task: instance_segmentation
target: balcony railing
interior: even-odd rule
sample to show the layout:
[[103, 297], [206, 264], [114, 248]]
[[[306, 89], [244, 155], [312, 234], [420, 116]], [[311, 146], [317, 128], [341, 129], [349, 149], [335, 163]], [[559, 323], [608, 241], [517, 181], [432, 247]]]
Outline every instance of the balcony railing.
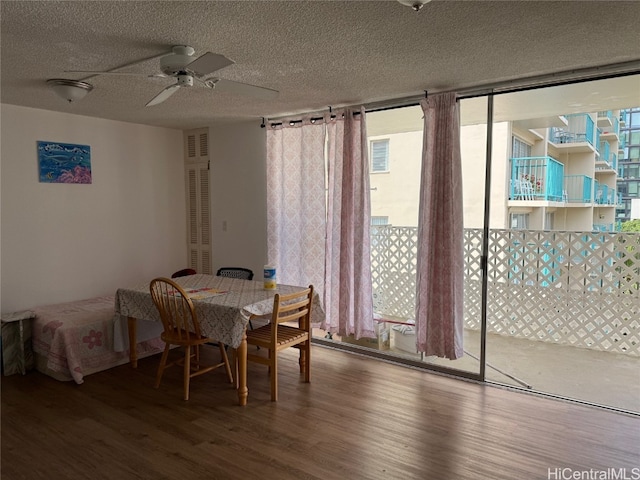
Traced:
[[598, 205], [617, 205], [618, 199], [618, 195], [615, 189], [612, 188], [605, 184], [601, 184], [595, 180], [595, 185], [594, 189], [595, 195], [595, 203]]
[[592, 197], [594, 179], [585, 175], [568, 175], [564, 177], [565, 193], [566, 191], [565, 201], [569, 203], [592, 203], [593, 195]]
[[[640, 233], [558, 232], [507, 230], [489, 230], [489, 256], [487, 266], [487, 332], [536, 341], [568, 345], [635, 356], [640, 356]], [[374, 309], [379, 315], [415, 319], [417, 227], [371, 227]], [[464, 303], [465, 328], [479, 331], [482, 307], [482, 262], [483, 229], [464, 229], [465, 266]]]
[[574, 114], [566, 116], [568, 123], [567, 127], [550, 127], [549, 140], [556, 144], [581, 143], [586, 142], [590, 143], [594, 148], [598, 148], [599, 144], [599, 135], [592, 118], [586, 114]]
[[618, 163], [616, 153], [611, 152], [610, 142], [606, 141], [601, 141], [600, 145], [598, 150], [599, 154], [596, 160], [596, 168], [601, 170], [604, 169], [608, 169], [617, 170]]
[[564, 171], [564, 165], [551, 157], [531, 157], [511, 158], [510, 200], [530, 200], [563, 201]]
[[596, 232], [612, 232], [616, 231], [615, 225], [614, 223], [610, 223], [608, 224], [594, 224], [593, 227], [593, 231]]

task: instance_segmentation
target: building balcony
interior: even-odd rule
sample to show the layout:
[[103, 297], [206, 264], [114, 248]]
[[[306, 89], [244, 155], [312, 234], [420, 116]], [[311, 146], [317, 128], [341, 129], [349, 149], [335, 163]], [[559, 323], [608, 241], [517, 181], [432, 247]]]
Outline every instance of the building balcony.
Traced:
[[604, 170], [616, 172], [617, 170], [617, 155], [611, 151], [610, 143], [607, 141], [601, 141], [599, 146], [598, 153], [596, 157], [595, 164], [597, 170]]
[[564, 177], [564, 199], [566, 203], [577, 204], [593, 204], [593, 191], [594, 179], [585, 175], [568, 175]]
[[616, 231], [616, 227], [614, 223], [610, 223], [608, 224], [594, 224], [593, 227], [593, 231], [596, 232], [614, 232]]
[[478, 366], [482, 310], [486, 307], [487, 331], [487, 379], [640, 412], [640, 384], [637, 379], [640, 362], [640, 233], [580, 232], [552, 232], [491, 229], [489, 233], [489, 255], [486, 271], [487, 287], [486, 306], [483, 302], [482, 288], [483, 270], [481, 266], [483, 229], [465, 229], [465, 256], [464, 312], [465, 356], [455, 361], [422, 357], [416, 350], [415, 330], [412, 326], [415, 313], [417, 234], [416, 227], [372, 227], [372, 281], [378, 338], [357, 340], [346, 338], [337, 340], [383, 351], [394, 356], [478, 372]]
[[564, 165], [551, 157], [524, 157], [511, 159], [511, 170], [509, 200], [514, 201], [535, 201], [558, 202], [564, 201]]
[[592, 118], [586, 114], [575, 114], [566, 116], [568, 122], [567, 127], [551, 127], [549, 130], [549, 141], [559, 150], [573, 152], [595, 152], [599, 146], [600, 138], [600, 134]]
[[601, 139], [605, 138], [609, 140], [617, 139], [619, 134], [619, 122], [618, 117], [614, 116], [613, 111], [602, 111], [598, 113], [597, 121], [597, 125], [601, 130]]
[[594, 186], [595, 198], [595, 204], [599, 206], [605, 205], [606, 206], [618, 206], [619, 196], [615, 189], [605, 184], [601, 184], [596, 181]]

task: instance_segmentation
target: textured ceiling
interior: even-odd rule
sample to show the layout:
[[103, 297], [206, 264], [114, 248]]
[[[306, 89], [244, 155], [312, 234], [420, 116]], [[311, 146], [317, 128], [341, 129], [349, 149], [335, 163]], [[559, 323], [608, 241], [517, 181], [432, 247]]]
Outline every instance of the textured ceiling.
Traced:
[[[415, 95], [425, 91], [450, 90], [580, 68], [640, 60], [640, 1], [431, 1], [419, 13], [394, 1], [67, 1], [1, 1], [1, 99], [4, 103], [137, 123], [184, 129], [224, 122], [271, 117]], [[96, 88], [80, 102], [69, 105], [46, 87], [47, 78], [81, 79], [88, 75], [68, 73], [64, 70], [107, 70], [162, 53], [179, 44], [191, 45], [199, 55], [208, 51], [223, 54], [237, 63], [215, 73], [219, 77], [279, 90], [278, 99], [268, 101], [199, 87], [181, 89], [164, 103], [151, 107], [143, 106], [174, 79], [125, 76], [97, 76], [88, 80]], [[131, 72], [158, 73], [160, 60], [154, 59], [122, 70]]]

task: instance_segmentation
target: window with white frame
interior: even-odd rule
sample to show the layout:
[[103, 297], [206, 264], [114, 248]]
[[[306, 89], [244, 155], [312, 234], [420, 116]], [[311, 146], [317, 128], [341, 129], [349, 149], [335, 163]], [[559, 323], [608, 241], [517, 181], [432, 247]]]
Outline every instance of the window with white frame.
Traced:
[[510, 228], [516, 230], [527, 230], [529, 227], [529, 214], [523, 213], [517, 214], [510, 214]]
[[513, 135], [512, 140], [512, 158], [522, 158], [531, 157], [532, 150], [532, 146], [519, 138]]
[[384, 172], [389, 172], [389, 139], [384, 139], [382, 140], [373, 140], [370, 142], [371, 160], [371, 173]]
[[389, 225], [389, 217], [387, 216], [372, 216], [371, 219], [371, 225], [374, 226], [384, 226]]

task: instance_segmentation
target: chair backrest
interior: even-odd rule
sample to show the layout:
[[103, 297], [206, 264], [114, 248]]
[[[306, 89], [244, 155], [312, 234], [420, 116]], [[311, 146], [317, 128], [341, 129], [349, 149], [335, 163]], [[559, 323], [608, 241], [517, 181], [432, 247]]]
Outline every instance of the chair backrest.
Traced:
[[[299, 321], [299, 328], [310, 332], [310, 318], [311, 304], [313, 296], [313, 287], [311, 284], [307, 289], [290, 294], [275, 294], [272, 315], [272, 324], [287, 323], [285, 322]], [[276, 328], [271, 329], [275, 334]]]
[[171, 278], [176, 278], [185, 276], [194, 275], [197, 273], [196, 270], [190, 268], [186, 268], [178, 271], [172, 274]]
[[252, 280], [254, 275], [252, 270], [246, 268], [238, 267], [223, 267], [217, 270], [217, 276], [221, 276], [242, 279], [248, 280]]
[[173, 281], [167, 278], [160, 277], [151, 281], [150, 286], [150, 290], [152, 298], [159, 312], [163, 324], [165, 335], [183, 342], [187, 342], [201, 338], [200, 327], [192, 302], [183, 288]]

